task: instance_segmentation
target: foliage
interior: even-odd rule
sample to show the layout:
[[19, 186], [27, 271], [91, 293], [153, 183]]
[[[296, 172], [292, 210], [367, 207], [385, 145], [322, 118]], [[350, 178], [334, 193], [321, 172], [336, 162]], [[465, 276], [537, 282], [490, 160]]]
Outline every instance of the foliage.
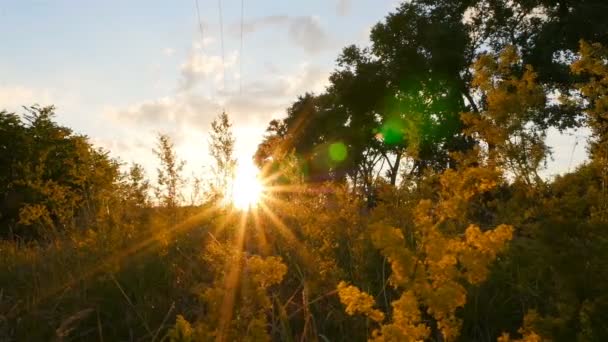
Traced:
[[0, 162], [3, 166], [0, 177], [2, 235], [27, 239], [49, 237], [56, 233], [74, 228], [76, 222], [80, 221], [85, 224], [96, 224], [96, 220], [106, 215], [108, 203], [116, 188], [113, 182], [118, 175], [118, 164], [107, 156], [107, 152], [93, 147], [85, 136], [76, 135], [68, 128], [60, 126], [53, 121], [54, 107], [34, 107], [26, 108], [26, 113], [23, 117], [4, 111], [0, 112]]
[[179, 160], [174, 150], [174, 146], [169, 136], [165, 134], [158, 134], [157, 148], [153, 150], [159, 161], [161, 166], [157, 170], [157, 185], [155, 188], [155, 194], [159, 205], [164, 207], [171, 211], [178, 207], [183, 199], [181, 191], [184, 181], [181, 173], [186, 162]]
[[338, 294], [342, 303], [346, 305], [345, 312], [350, 315], [359, 314], [364, 314], [374, 321], [381, 322], [384, 320], [384, 314], [380, 311], [372, 307], [375, 306], [375, 299], [368, 294], [361, 291], [357, 288], [353, 286], [350, 286], [343, 282], [338, 283]]
[[[24, 115], [0, 111], [0, 340], [259, 341], [279, 340], [384, 341], [608, 341], [604, 317], [608, 309], [608, 211], [606, 159], [607, 59], [605, 22], [600, 0], [571, 1], [527, 0], [476, 1], [412, 0], [402, 4], [371, 30], [371, 47], [345, 47], [325, 92], [300, 96], [281, 119], [271, 121], [254, 158], [262, 168], [265, 193], [259, 205], [241, 212], [217, 198], [228, 195], [235, 174], [234, 139], [228, 114], [223, 113], [212, 122], [209, 149], [214, 162], [213, 196], [184, 205], [182, 165], [170, 137], [160, 134], [155, 151], [158, 158], [157, 184], [151, 185], [141, 165], [124, 166], [81, 136], [53, 121], [54, 108], [27, 107]], [[538, 174], [550, 152], [544, 141], [547, 129], [573, 127], [584, 124], [592, 130], [590, 161], [570, 173], [544, 180]]]
[[544, 142], [545, 133], [542, 127], [535, 125], [533, 118], [539, 115], [545, 108], [546, 99], [543, 88], [537, 83], [537, 76], [530, 65], [521, 66], [521, 58], [513, 46], [508, 46], [495, 57], [488, 55], [482, 55], [474, 66], [475, 74], [472, 82], [481, 97], [484, 104], [482, 112], [462, 113], [462, 120], [467, 126], [465, 132], [476, 137], [488, 145], [488, 160], [512, 172], [518, 180], [522, 180], [527, 184], [540, 181], [538, 170], [547, 153], [547, 148]]
[[227, 113], [223, 111], [211, 124], [211, 129], [209, 143], [209, 152], [214, 162], [212, 169], [213, 176], [214, 178], [211, 183], [211, 196], [222, 199], [228, 197], [233, 182], [235, 177], [236, 160], [234, 156], [234, 147], [235, 139], [232, 132], [232, 124]]
[[[463, 285], [468, 283], [474, 285], [481, 283], [487, 278], [489, 266], [503, 249], [512, 236], [513, 227], [501, 225], [492, 230], [482, 232], [477, 225], [468, 223], [467, 207], [475, 198], [483, 195], [498, 185], [500, 174], [491, 167], [470, 166], [459, 171], [447, 170], [439, 178], [440, 188], [439, 199], [435, 204], [430, 200], [421, 200], [414, 210], [414, 227], [395, 227], [380, 216], [377, 222], [370, 226], [372, 242], [389, 261], [393, 270], [389, 281], [395, 288], [403, 290], [400, 298], [393, 302], [393, 322], [382, 326], [372, 333], [374, 339], [398, 340], [407, 339], [414, 341], [428, 338], [432, 327], [422, 322], [420, 308], [424, 308], [427, 314], [435, 320], [437, 328], [447, 342], [458, 338], [461, 322], [456, 315], [456, 310], [465, 306], [467, 292]], [[352, 296], [341, 296], [342, 302], [349, 306], [354, 305]]]

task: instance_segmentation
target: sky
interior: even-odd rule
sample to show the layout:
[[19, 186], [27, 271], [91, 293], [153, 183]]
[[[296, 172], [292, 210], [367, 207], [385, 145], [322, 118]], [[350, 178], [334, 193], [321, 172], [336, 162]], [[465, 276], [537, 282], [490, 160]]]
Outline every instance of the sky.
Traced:
[[[23, 105], [56, 105], [58, 122], [90, 137], [95, 145], [106, 148], [123, 161], [141, 163], [152, 176], [156, 163], [152, 151], [157, 133], [167, 133], [173, 138], [179, 156], [187, 162], [186, 173], [199, 175], [209, 164], [207, 134], [211, 121], [223, 110], [227, 111], [234, 123], [237, 156], [242, 160], [251, 158], [270, 119], [284, 117], [286, 108], [303, 93], [322, 91], [343, 47], [352, 44], [367, 46], [370, 28], [398, 5], [398, 0], [310, 0], [306, 1], [244, 0], [244, 15], [241, 23], [241, 0], [199, 0], [200, 26], [198, 20], [195, 0], [108, 0], [100, 1], [78, 0], [0, 0], [0, 108], [18, 112]], [[562, 135], [551, 130], [547, 139], [554, 152], [543, 175], [552, 176], [572, 169], [586, 159], [585, 132], [568, 132]]]

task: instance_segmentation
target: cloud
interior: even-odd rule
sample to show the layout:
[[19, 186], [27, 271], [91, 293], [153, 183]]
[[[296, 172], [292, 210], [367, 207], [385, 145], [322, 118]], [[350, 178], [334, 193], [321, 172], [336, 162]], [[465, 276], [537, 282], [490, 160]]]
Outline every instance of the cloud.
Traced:
[[110, 152], [111, 156], [117, 158], [121, 158], [129, 157], [126, 159], [132, 162], [140, 162], [138, 156], [144, 153], [148, 153], [151, 149], [151, 145], [139, 137], [134, 139], [126, 140], [119, 140], [107, 138], [92, 137], [88, 139], [95, 147], [100, 147]]
[[22, 106], [29, 106], [34, 104], [38, 104], [42, 106], [52, 104], [51, 100], [52, 96], [48, 90], [43, 90], [21, 86], [0, 86], [0, 110], [6, 110], [11, 112], [16, 111], [21, 111]]
[[221, 109], [220, 104], [204, 96], [187, 93], [180, 93], [173, 96], [164, 97], [141, 102], [122, 109], [112, 108], [106, 111], [105, 115], [115, 121], [124, 124], [135, 126], [139, 128], [148, 128], [148, 130], [178, 131], [185, 126], [193, 126], [200, 127], [210, 123], [212, 115], [217, 115]]
[[[277, 26], [286, 28], [287, 35], [288, 39], [308, 53], [315, 54], [327, 48], [331, 47], [329, 34], [324, 30], [318, 16], [297, 16], [275, 15], [252, 19], [243, 23], [243, 31], [246, 33], [253, 33], [265, 29], [272, 28]], [[231, 29], [232, 34], [240, 34], [240, 26]]]
[[[284, 116], [285, 110], [303, 92], [322, 90], [327, 81], [330, 70], [304, 62], [288, 72], [271, 65], [265, 67], [274, 71], [263, 73], [258, 77], [249, 81], [244, 80], [241, 92], [235, 82], [228, 82], [229, 86], [224, 89], [221, 85], [223, 70], [220, 56], [205, 54], [200, 47], [194, 44], [191, 52], [181, 66], [178, 74], [176, 91], [165, 96], [146, 100], [123, 107], [107, 107], [103, 116], [126, 133], [113, 135], [116, 139], [125, 141], [106, 141], [103, 145], [119, 152], [121, 156], [143, 163], [147, 168], [153, 166], [154, 157], [148, 152], [153, 146], [156, 132], [168, 133], [172, 138], [182, 158], [204, 164], [207, 153], [207, 133], [211, 122], [222, 110], [226, 110], [234, 123], [234, 131], [237, 138], [237, 155], [242, 156], [250, 156], [255, 150], [269, 121], [273, 118]], [[227, 73], [235, 75], [238, 55], [234, 53], [227, 58], [226, 65]], [[147, 149], [133, 145], [137, 141], [146, 141]], [[272, 20], [280, 21], [284, 19], [277, 18]]]
[[285, 75], [279, 76], [279, 78], [285, 87], [285, 94], [292, 98], [305, 92], [320, 92], [324, 88], [328, 81], [329, 72], [328, 71], [318, 66], [307, 64], [309, 63], [302, 63], [299, 67], [296, 73], [289, 75]]
[[172, 95], [145, 101], [123, 108], [109, 108], [105, 115], [115, 121], [140, 127], [170, 129], [180, 129], [184, 127], [205, 131], [214, 117], [224, 109], [228, 110], [237, 124], [246, 125], [254, 121], [266, 123], [270, 118], [280, 113], [299, 95], [308, 91], [318, 91], [322, 90], [327, 81], [329, 71], [318, 66], [302, 63], [293, 73], [279, 73], [272, 75], [267, 75], [263, 78], [243, 84], [242, 93], [235, 89], [226, 89], [212, 95], [205, 95], [201, 93], [180, 91]]
[[325, 31], [323, 30], [317, 17], [297, 17], [292, 20], [289, 29], [289, 35], [292, 40], [307, 51], [307, 52], [314, 53], [321, 51], [329, 46], [329, 38]]
[[200, 49], [194, 48], [191, 52], [187, 60], [181, 65], [180, 70], [181, 77], [178, 86], [180, 91], [186, 91], [191, 89], [203, 81], [210, 80], [217, 83], [223, 78], [224, 70], [228, 71], [234, 68], [237, 62], [238, 54], [235, 52], [231, 54], [224, 59], [220, 56], [214, 55], [210, 55], [203, 53]]
[[[289, 24], [290, 17], [286, 15], [271, 15], [273, 16], [268, 16], [246, 20], [243, 24], [243, 29], [244, 33], [253, 33], [257, 31], [275, 26], [285, 25]], [[235, 35], [240, 34], [240, 26], [233, 26], [231, 32]]]
[[163, 49], [162, 48], [162, 52], [165, 56], [170, 57], [174, 55], [175, 53], [175, 49], [168, 47]]
[[57, 110], [64, 113], [72, 111], [76, 108], [80, 101], [80, 94], [67, 90], [61, 90], [50, 88], [44, 88], [18, 85], [4, 86], [0, 86], [0, 111], [5, 110], [9, 112], [23, 113], [23, 106], [28, 107], [32, 105], [38, 105], [42, 107], [51, 105], [55, 106]]
[[352, 3], [352, 0], [337, 0], [337, 11], [339, 15], [346, 15], [350, 12]]

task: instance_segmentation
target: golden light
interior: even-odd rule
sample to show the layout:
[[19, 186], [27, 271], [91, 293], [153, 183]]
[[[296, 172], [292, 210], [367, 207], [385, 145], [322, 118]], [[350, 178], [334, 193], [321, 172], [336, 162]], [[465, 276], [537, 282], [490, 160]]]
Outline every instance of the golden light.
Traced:
[[236, 172], [235, 179], [232, 190], [232, 203], [237, 209], [244, 210], [257, 206], [261, 198], [264, 188], [258, 176], [259, 170], [251, 163], [239, 163]]

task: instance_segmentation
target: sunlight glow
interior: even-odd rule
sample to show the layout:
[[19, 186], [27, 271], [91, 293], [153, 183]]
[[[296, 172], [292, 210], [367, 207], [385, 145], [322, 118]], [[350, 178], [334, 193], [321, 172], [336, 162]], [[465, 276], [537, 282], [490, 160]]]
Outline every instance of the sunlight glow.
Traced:
[[252, 207], [256, 207], [258, 205], [264, 189], [262, 184], [258, 176], [259, 170], [251, 163], [239, 163], [237, 168], [236, 175], [232, 191], [232, 202], [237, 209], [246, 210]]

